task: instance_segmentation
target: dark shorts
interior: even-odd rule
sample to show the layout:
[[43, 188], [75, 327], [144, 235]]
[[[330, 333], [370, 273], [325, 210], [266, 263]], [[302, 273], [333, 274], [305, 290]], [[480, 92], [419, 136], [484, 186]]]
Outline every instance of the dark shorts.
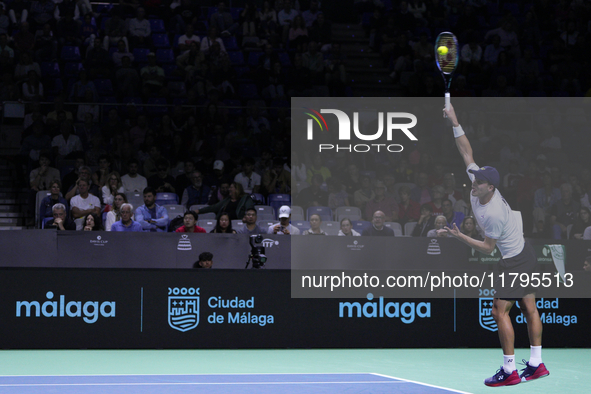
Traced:
[[[537, 258], [532, 245], [527, 240], [521, 253], [511, 258], [500, 260], [495, 270], [495, 279], [494, 288], [496, 291], [495, 297], [511, 301], [518, 300], [529, 294], [535, 293], [535, 289], [530, 286], [525, 287], [521, 286], [521, 282], [518, 277], [512, 284], [515, 275], [527, 274], [531, 280], [531, 274], [537, 271], [538, 267]], [[499, 275], [504, 274], [504, 283]]]

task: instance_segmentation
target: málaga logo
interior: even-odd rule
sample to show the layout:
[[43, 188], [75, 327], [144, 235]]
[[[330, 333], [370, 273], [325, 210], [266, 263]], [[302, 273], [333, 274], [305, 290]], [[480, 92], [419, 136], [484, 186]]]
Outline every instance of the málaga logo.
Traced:
[[169, 324], [173, 329], [185, 332], [195, 328], [199, 322], [199, 294], [200, 288], [177, 288], [168, 288], [168, 320]]

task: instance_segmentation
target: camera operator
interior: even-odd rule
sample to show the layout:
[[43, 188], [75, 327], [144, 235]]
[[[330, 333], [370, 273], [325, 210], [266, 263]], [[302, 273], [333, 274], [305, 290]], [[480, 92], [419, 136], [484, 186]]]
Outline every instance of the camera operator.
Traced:
[[209, 252], [204, 252], [199, 255], [199, 257], [198, 261], [194, 263], [193, 268], [204, 269], [211, 269], [213, 265], [213, 254]]
[[280, 223], [273, 225], [269, 226], [268, 230], [268, 234], [277, 234], [296, 235], [300, 235], [300, 230], [290, 224], [291, 210], [289, 206], [283, 205], [279, 210], [279, 215]]

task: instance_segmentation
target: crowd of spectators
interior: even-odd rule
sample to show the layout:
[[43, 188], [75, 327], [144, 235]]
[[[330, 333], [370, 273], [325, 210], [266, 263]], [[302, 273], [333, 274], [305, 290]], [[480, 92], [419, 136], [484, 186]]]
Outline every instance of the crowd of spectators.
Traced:
[[[470, 212], [469, 187], [455, 182], [464, 178], [463, 169], [443, 165], [434, 146], [420, 146], [383, 163], [378, 160], [344, 163], [290, 152], [289, 96], [324, 93], [342, 95], [347, 81], [341, 46], [331, 40], [331, 24], [317, 1], [278, 1], [230, 9], [222, 2], [203, 8], [190, 1], [121, 1], [118, 6], [91, 7], [87, 0], [5, 2], [9, 22], [0, 34], [1, 100], [27, 100], [20, 159], [30, 178], [30, 216], [46, 228], [89, 230], [164, 232], [203, 232], [198, 215], [214, 214], [213, 232], [360, 235], [394, 235], [399, 225], [405, 235], [428, 236], [434, 229], [455, 224], [472, 237], [481, 237]], [[437, 32], [452, 27], [463, 44], [459, 73], [451, 95], [581, 95], [588, 85], [588, 50], [587, 2], [518, 4], [517, 8], [493, 3], [468, 1], [463, 8], [453, 2], [396, 2], [362, 1], [358, 6], [373, 50], [381, 54], [395, 81], [408, 83], [410, 96], [441, 96], [440, 78], [434, 69], [432, 41]], [[513, 208], [522, 211], [526, 235], [547, 238], [584, 238], [590, 223], [591, 172], [586, 169], [565, 169], [563, 144], [551, 127], [540, 127], [525, 146], [505, 135], [495, 135], [485, 127], [466, 128], [477, 157], [504, 163], [502, 192]], [[287, 206], [275, 205], [273, 219], [260, 219], [256, 207], [271, 202], [270, 196], [292, 194]], [[170, 217], [165, 204], [155, 201], [160, 193], [174, 195], [174, 204], [182, 206], [181, 218]], [[330, 215], [306, 214], [309, 207], [328, 207]], [[305, 215], [294, 218], [289, 205], [302, 207]], [[37, 206], [36, 193], [44, 189], [50, 192]], [[341, 207], [356, 208], [352, 214], [338, 215]], [[38, 103], [51, 100], [51, 109]], [[326, 226], [338, 221], [336, 230]]]

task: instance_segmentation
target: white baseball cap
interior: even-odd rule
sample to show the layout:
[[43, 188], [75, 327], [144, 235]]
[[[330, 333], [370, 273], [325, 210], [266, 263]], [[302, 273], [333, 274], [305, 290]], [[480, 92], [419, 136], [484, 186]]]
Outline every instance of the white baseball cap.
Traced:
[[291, 210], [289, 206], [281, 206], [281, 207], [279, 210], [279, 218], [289, 218], [291, 214]]
[[213, 165], [213, 169], [216, 170], [222, 170], [224, 168], [224, 164], [223, 161], [219, 160], [216, 160]]

